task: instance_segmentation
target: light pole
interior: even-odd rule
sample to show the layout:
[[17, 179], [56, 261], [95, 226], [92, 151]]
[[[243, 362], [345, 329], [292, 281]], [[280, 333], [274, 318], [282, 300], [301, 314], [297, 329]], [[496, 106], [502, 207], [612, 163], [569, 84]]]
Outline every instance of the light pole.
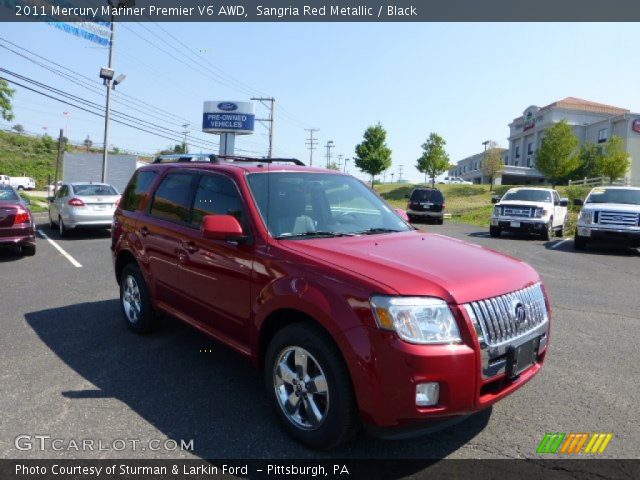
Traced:
[[326, 167], [328, 170], [329, 166], [331, 157], [330, 149], [331, 150], [335, 145], [333, 140], [328, 140], [326, 146], [327, 151], [326, 156]]
[[101, 181], [106, 183], [108, 154], [108, 134], [110, 111], [111, 90], [118, 84], [124, 80], [125, 76], [121, 75], [114, 79], [115, 72], [113, 68], [113, 51], [115, 32], [114, 15], [113, 8], [131, 7], [135, 5], [135, 0], [121, 0], [115, 5], [112, 0], [107, 0], [110, 7], [110, 37], [109, 46], [108, 67], [100, 69], [100, 76], [103, 80], [106, 90], [105, 118], [102, 169]]
[[[483, 147], [484, 145], [483, 160], [481, 168], [481, 172], [484, 172], [484, 165], [486, 161], [486, 154], [488, 145], [492, 142], [489, 140], [485, 140], [487, 141], [482, 142]], [[483, 183], [484, 179], [484, 175], [485, 174], [481, 173], [481, 184]]]
[[343, 170], [345, 174], [347, 171], [347, 163], [350, 159], [349, 158], [345, 158], [344, 161], [344, 170]]

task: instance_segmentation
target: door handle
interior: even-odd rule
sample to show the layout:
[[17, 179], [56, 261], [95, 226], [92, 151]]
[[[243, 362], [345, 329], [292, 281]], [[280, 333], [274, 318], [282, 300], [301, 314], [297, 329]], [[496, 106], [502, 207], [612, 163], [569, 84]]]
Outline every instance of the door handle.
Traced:
[[190, 241], [191, 242], [187, 242], [183, 243], [183, 247], [187, 252], [192, 254], [198, 251], [198, 248], [194, 242]]
[[143, 226], [140, 230], [140, 234], [144, 237], [146, 237], [150, 232], [146, 226]]

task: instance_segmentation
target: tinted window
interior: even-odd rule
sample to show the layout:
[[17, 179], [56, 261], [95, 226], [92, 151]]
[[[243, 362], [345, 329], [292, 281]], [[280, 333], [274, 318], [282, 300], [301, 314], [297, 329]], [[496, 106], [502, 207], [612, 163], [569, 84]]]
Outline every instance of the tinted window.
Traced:
[[191, 186], [195, 175], [187, 173], [177, 173], [167, 175], [162, 181], [156, 190], [153, 201], [151, 211], [152, 216], [176, 222], [181, 222], [185, 223], [189, 222], [192, 187]]
[[13, 189], [1, 188], [0, 189], [0, 201], [19, 201], [19, 198], [16, 194]]
[[97, 184], [81, 185], [75, 184], [73, 186], [73, 190], [76, 195], [83, 196], [99, 196], [118, 195], [117, 190], [113, 187], [109, 185], [101, 185]]
[[411, 202], [432, 202], [441, 203], [444, 199], [442, 193], [438, 190], [414, 190], [411, 195]]
[[640, 190], [626, 189], [613, 189], [597, 188], [592, 191], [587, 199], [586, 203], [608, 203], [629, 204], [640, 205]]
[[121, 206], [124, 210], [132, 211], [139, 210], [150, 189], [150, 187], [157, 175], [156, 171], [141, 171], [136, 173], [127, 187], [123, 195]]
[[235, 185], [231, 179], [220, 175], [206, 175], [201, 178], [195, 194], [191, 224], [199, 228], [205, 215], [234, 215], [244, 226], [244, 218], [242, 202]]

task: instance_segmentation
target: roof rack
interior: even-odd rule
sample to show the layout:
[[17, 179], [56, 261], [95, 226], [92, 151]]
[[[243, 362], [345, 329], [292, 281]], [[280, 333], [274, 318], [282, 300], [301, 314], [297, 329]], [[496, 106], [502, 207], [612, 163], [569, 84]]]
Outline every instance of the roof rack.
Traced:
[[228, 155], [204, 154], [178, 154], [160, 155], [155, 158], [153, 163], [170, 163], [193, 162], [205, 162], [216, 163], [229, 162], [272, 163], [292, 163], [301, 166], [305, 166], [305, 163], [295, 158], [258, 158], [242, 156]]

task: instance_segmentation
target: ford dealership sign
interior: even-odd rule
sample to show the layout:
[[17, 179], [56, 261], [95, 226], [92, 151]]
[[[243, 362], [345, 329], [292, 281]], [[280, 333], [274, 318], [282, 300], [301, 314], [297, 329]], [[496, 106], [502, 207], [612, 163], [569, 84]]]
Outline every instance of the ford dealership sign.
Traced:
[[254, 130], [255, 118], [255, 108], [253, 102], [213, 101], [204, 102], [202, 132], [218, 134], [232, 133], [237, 134], [252, 134]]

